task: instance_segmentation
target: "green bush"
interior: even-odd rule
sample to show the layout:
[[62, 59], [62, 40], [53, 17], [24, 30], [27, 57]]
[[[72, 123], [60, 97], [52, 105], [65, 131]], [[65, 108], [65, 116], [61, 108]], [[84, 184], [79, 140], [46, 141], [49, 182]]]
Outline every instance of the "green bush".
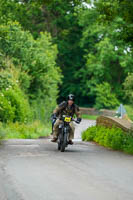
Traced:
[[133, 129], [132, 127], [129, 133], [128, 133], [124, 139], [124, 142], [123, 147], [124, 151], [128, 153], [133, 154]]
[[0, 123], [0, 140], [4, 139], [6, 135], [6, 133], [5, 129], [2, 125], [2, 123]]
[[4, 95], [3, 93], [0, 93], [0, 121], [5, 122], [9, 121], [13, 121], [15, 117], [15, 108], [11, 106], [10, 100], [9, 102], [8, 100]]
[[10, 22], [5, 25], [0, 25], [0, 48], [3, 53], [11, 58], [14, 65], [16, 69], [21, 68], [21, 72], [19, 78], [20, 86], [23, 90], [28, 96], [30, 100], [36, 100], [36, 98], [40, 98], [45, 102], [49, 101], [49, 107], [51, 106], [51, 102], [55, 104], [55, 99], [57, 98], [58, 92], [58, 85], [61, 81], [61, 73], [60, 69], [57, 65], [56, 62], [58, 50], [56, 45], [52, 43], [52, 39], [49, 33], [41, 33], [35, 41], [32, 35], [29, 31], [24, 31], [21, 26], [16, 22]]
[[21, 122], [25, 122], [25, 123], [31, 120], [32, 119], [32, 115], [28, 101], [25, 96], [19, 88], [7, 88], [7, 90], [5, 90], [1, 91], [0, 96], [0, 121], [5, 122], [13, 122], [17, 121]]
[[117, 105], [118, 107], [119, 103], [114, 93], [112, 93], [111, 89], [111, 85], [110, 87], [109, 83], [104, 82], [103, 84], [97, 85], [96, 92], [96, 102], [95, 107], [98, 109], [106, 108], [107, 109], [112, 109], [116, 108]]
[[[95, 127], [91, 127], [91, 129], [90, 130], [88, 129], [82, 133], [82, 139], [85, 141], [93, 141], [94, 137], [95, 137], [96, 131]], [[88, 130], [89, 130], [89, 134], [87, 134]]]
[[3, 73], [3, 71], [1, 71], [0, 74], [0, 90], [1, 90], [11, 87], [13, 83], [12, 83], [11, 79], [11, 75], [7, 73]]
[[[19, 87], [27, 97], [34, 113], [34, 119], [44, 120], [44, 119], [48, 121], [50, 117], [52, 111], [56, 105], [56, 101], [58, 94], [58, 87], [62, 77], [60, 68], [57, 66], [56, 61], [58, 52], [57, 47], [52, 41], [52, 38], [49, 33], [40, 33], [37, 39], [34, 39], [32, 35], [29, 31], [24, 31], [21, 26], [16, 22], [10, 22], [5, 25], [0, 25], [0, 52], [3, 52], [0, 55], [0, 64], [3, 71], [12, 71], [13, 73], [13, 83], [18, 80]], [[26, 102], [25, 97], [19, 93], [15, 95], [12, 90], [12, 94], [8, 92], [7, 96], [11, 103], [11, 107], [15, 109], [12, 115], [15, 115], [15, 117], [12, 116], [14, 122], [18, 120], [22, 122], [27, 121], [27, 116], [28, 105]], [[2, 88], [4, 89], [9, 88], [8, 78], [6, 75], [6, 80], [0, 77], [1, 82], [0, 89]]]
[[133, 73], [128, 73], [128, 75], [125, 80], [123, 84], [124, 85], [125, 97], [127, 101], [127, 103], [131, 103], [132, 107], [133, 105]]
[[123, 150], [125, 152], [133, 154], [133, 137], [132, 133], [126, 133], [122, 131], [122, 129], [114, 127], [110, 128], [107, 128], [103, 126], [94, 126], [87, 129], [87, 130], [82, 133], [82, 140], [85, 141], [94, 141], [98, 143], [103, 146], [111, 148], [115, 150]]

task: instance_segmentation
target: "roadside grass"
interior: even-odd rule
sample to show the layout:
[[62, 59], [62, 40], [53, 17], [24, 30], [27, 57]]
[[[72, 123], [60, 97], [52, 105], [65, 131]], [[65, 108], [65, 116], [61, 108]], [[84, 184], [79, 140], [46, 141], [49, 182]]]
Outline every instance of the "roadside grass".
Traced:
[[130, 105], [124, 105], [125, 108], [127, 112], [128, 117], [133, 121], [133, 107]]
[[0, 139], [36, 139], [40, 137], [46, 137], [50, 135], [51, 131], [51, 124], [44, 124], [40, 121], [39, 120], [37, 121], [32, 122], [34, 123], [27, 124], [21, 123], [21, 124], [17, 122], [16, 123], [0, 124]]
[[94, 115], [92, 115], [82, 114], [82, 117], [83, 119], [96, 120], [98, 116]]

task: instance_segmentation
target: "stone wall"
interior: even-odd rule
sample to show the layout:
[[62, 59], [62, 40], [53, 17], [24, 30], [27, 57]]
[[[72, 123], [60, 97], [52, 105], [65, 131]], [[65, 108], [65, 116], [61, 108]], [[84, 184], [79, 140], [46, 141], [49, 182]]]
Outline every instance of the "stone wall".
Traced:
[[96, 124], [99, 125], [103, 125], [107, 127], [108, 127], [112, 128], [110, 127], [114, 126], [118, 127], [127, 132], [132, 128], [133, 124], [132, 122], [131, 124], [131, 122], [127, 120], [114, 117], [100, 116], [99, 116], [96, 121]]
[[94, 108], [86, 108], [80, 107], [81, 113], [83, 114], [94, 115], [98, 115], [111, 116], [111, 117], [115, 116], [116, 112], [114, 111], [104, 109], [98, 110], [97, 110]]

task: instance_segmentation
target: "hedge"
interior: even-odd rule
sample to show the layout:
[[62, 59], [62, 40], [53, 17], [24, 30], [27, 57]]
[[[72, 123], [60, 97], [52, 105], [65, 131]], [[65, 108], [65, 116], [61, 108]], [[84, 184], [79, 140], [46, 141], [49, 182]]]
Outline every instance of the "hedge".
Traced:
[[102, 126], [94, 126], [89, 128], [82, 133], [82, 140], [85, 141], [94, 141], [101, 145], [105, 147], [108, 147], [114, 150], [119, 150], [123, 151], [127, 153], [133, 154], [133, 136], [132, 132], [127, 133], [122, 130], [122, 129], [114, 127], [110, 128], [109, 128]]

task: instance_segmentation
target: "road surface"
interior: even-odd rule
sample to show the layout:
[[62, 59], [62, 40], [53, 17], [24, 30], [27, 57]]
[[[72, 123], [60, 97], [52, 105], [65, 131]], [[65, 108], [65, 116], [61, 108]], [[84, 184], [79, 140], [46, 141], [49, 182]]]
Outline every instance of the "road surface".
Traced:
[[86, 128], [86, 127], [94, 124], [94, 121], [82, 121], [82, 125], [77, 129], [73, 146], [69, 146], [65, 152], [61, 152], [57, 151], [57, 144], [51, 143], [49, 139], [31, 140], [9, 140], [4, 142], [4, 144], [0, 146], [0, 200], [83, 200], [133, 200], [133, 156], [124, 154], [125, 153], [110, 150], [91, 143], [80, 142], [80, 131]]

